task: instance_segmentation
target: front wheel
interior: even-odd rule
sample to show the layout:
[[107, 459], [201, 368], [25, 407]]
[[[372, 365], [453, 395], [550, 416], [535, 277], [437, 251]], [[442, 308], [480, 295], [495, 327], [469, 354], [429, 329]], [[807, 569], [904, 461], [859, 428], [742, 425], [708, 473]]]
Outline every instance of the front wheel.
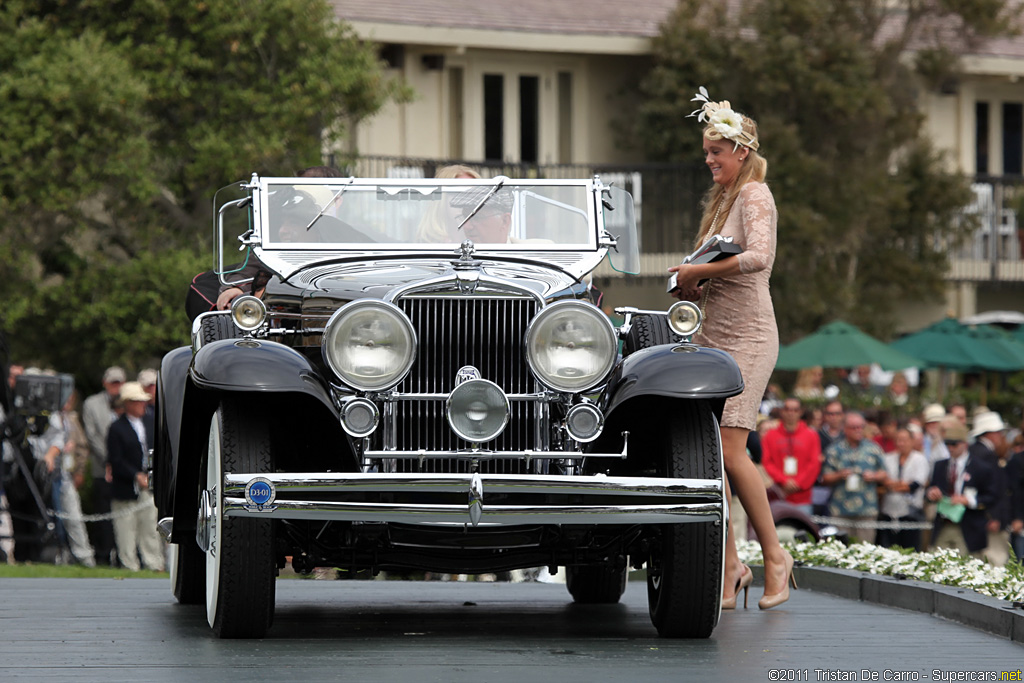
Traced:
[[205, 568], [207, 618], [216, 635], [222, 638], [261, 638], [272, 623], [275, 600], [275, 574], [272, 521], [268, 519], [224, 516], [223, 475], [230, 472], [260, 474], [272, 473], [272, 458], [266, 422], [249, 412], [239, 402], [225, 401], [213, 416], [206, 460], [206, 487], [200, 496], [199, 537], [205, 536], [206, 555]]
[[[660, 636], [674, 638], [708, 638], [718, 622], [722, 591], [724, 552], [724, 520], [693, 523], [660, 525], [658, 536], [652, 540], [648, 566], [648, 600], [651, 619]], [[705, 403], [682, 403], [683, 410], [666, 421], [668, 426], [663, 445], [661, 476], [677, 478], [722, 479], [722, 457], [719, 429], [714, 415]]]

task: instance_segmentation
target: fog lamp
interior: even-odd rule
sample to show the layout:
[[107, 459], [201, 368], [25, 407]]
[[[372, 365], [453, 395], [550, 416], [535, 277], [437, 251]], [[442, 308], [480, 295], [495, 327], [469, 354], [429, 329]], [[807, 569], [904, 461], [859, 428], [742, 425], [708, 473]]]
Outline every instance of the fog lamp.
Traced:
[[362, 438], [368, 436], [376, 429], [379, 419], [379, 412], [373, 402], [364, 398], [357, 398], [349, 401], [343, 406], [341, 413], [341, 424], [346, 433], [355, 438]]
[[582, 403], [571, 407], [566, 416], [566, 428], [571, 438], [578, 442], [588, 443], [594, 440], [602, 433], [604, 418], [600, 410], [591, 404]]

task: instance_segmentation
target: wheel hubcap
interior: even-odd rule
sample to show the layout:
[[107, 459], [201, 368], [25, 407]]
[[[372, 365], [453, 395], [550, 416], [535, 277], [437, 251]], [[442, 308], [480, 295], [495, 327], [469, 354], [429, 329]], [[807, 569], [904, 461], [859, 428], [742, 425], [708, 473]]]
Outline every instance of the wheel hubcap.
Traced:
[[203, 490], [200, 497], [197, 521], [196, 540], [201, 549], [205, 552], [210, 551], [211, 539], [215, 536], [216, 526], [215, 504], [216, 496], [215, 492], [208, 490]]

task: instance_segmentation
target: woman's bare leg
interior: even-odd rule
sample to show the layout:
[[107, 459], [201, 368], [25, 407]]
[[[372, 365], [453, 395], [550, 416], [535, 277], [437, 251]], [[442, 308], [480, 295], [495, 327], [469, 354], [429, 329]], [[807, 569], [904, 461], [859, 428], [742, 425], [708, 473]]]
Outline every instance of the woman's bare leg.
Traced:
[[[765, 595], [773, 595], [782, 591], [788, 579], [786, 572], [786, 555], [778, 539], [763, 480], [746, 452], [746, 443], [749, 430], [732, 427], [721, 427], [724, 463], [730, 486], [734, 488], [753, 526], [761, 546], [765, 565]], [[726, 552], [725, 576], [727, 585], [724, 592], [727, 597], [734, 592], [735, 584], [742, 572], [732, 532], [730, 526]]]

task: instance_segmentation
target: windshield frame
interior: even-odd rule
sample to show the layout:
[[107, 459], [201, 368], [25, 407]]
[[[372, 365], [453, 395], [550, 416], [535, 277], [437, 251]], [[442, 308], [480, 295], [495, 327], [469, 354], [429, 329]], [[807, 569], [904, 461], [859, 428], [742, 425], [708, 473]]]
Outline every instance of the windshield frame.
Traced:
[[[536, 197], [550, 206], [558, 203], [539, 192], [546, 188], [580, 188], [581, 192], [578, 203], [564, 205], [567, 211], [577, 212], [584, 239], [563, 243], [530, 239], [523, 241], [500, 243], [474, 240], [477, 251], [546, 251], [595, 252], [600, 249], [600, 230], [597, 224], [601, 218], [589, 196], [593, 194], [593, 180], [480, 179], [377, 179], [268, 177], [259, 179], [254, 190], [256, 238], [262, 251], [371, 251], [375, 252], [450, 251], [471, 237], [468, 230], [462, 229], [457, 237], [445, 241], [431, 242], [394, 238], [388, 241], [350, 241], [325, 239], [286, 241], [275, 238], [275, 211], [270, 207], [275, 192], [306, 187], [336, 191], [343, 189], [346, 202], [372, 192], [397, 196], [404, 192], [420, 192], [426, 199], [437, 195], [438, 199], [430, 204], [439, 204], [443, 196], [469, 195], [476, 188], [480, 188], [479, 199], [487, 198], [484, 206], [494, 201], [494, 197], [486, 194], [498, 187], [513, 199], [513, 234], [529, 227], [523, 214], [525, 197]], [[459, 226], [455, 221], [449, 227], [453, 233]], [[472, 201], [472, 207], [476, 207], [478, 201]]]

